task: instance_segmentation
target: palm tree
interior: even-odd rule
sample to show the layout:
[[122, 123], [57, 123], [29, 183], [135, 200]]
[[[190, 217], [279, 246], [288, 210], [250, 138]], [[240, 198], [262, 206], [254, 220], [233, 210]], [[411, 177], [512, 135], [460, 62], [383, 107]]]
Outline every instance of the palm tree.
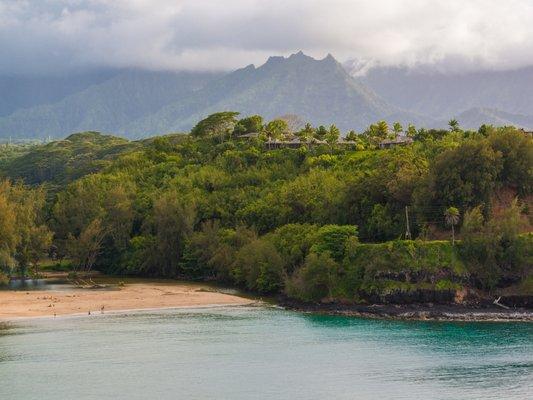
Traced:
[[302, 144], [305, 144], [309, 149], [310, 143], [314, 135], [315, 130], [314, 129], [309, 123], [306, 123], [304, 127], [300, 130], [295, 133], [296, 137], [298, 137], [298, 138]]
[[377, 136], [382, 140], [386, 139], [389, 134], [389, 127], [386, 121], [382, 120], [375, 125], [375, 127]]
[[401, 124], [399, 122], [395, 122], [393, 125], [393, 130], [396, 138], [401, 135], [402, 131], [403, 133], [403, 128]]
[[358, 135], [354, 130], [350, 130], [352, 131], [349, 131], [345, 138], [346, 141], [353, 142], [355, 143], [358, 139]]
[[458, 132], [459, 130], [459, 124], [457, 120], [455, 119], [451, 119], [448, 123], [451, 132]]
[[451, 226], [452, 230], [452, 245], [454, 245], [455, 241], [454, 226], [458, 224], [460, 214], [458, 209], [454, 207], [448, 207], [444, 213], [445, 221], [447, 225]]
[[324, 138], [327, 143], [330, 147], [330, 151], [332, 151], [335, 144], [337, 144], [340, 136], [340, 131], [334, 124], [330, 126], [330, 127]]
[[407, 129], [406, 131], [406, 135], [409, 137], [413, 138], [417, 135], [417, 131], [415, 126], [411, 124], [409, 124]]
[[281, 140], [285, 137], [288, 132], [288, 126], [286, 121], [279, 119], [275, 119], [266, 124], [264, 128], [264, 132], [268, 140], [268, 147], [270, 150], [270, 144], [275, 140]]

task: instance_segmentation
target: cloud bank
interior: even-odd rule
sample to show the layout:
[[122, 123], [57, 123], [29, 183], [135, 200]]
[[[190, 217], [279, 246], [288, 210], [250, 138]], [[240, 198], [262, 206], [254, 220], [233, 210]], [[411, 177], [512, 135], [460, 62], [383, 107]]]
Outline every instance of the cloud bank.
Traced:
[[301, 50], [319, 58], [330, 52], [340, 60], [361, 59], [384, 65], [421, 65], [431, 64], [450, 69], [505, 69], [533, 65], [533, 0], [231, 0], [0, 0], [0, 74], [48, 73], [99, 67], [183, 70], [229, 70], [251, 63], [260, 64], [270, 55], [285, 55]]

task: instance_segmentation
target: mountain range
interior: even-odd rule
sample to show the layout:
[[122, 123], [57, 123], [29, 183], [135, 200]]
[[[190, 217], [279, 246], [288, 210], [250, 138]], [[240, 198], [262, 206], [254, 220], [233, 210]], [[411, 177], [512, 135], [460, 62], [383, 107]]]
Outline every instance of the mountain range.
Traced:
[[315, 125], [336, 123], [342, 130], [354, 129], [360, 131], [371, 123], [382, 119], [428, 127], [444, 127], [451, 118], [457, 118], [463, 128], [476, 128], [483, 123], [533, 128], [533, 67], [510, 71], [493, 71], [447, 74], [425, 69], [412, 69], [393, 67], [373, 67], [362, 75], [353, 62], [342, 65], [330, 55], [319, 61], [300, 52], [287, 57], [270, 57], [266, 63], [258, 67], [251, 65], [229, 73], [143, 71], [139, 70], [104, 70], [63, 77], [0, 77], [0, 138], [60, 138], [77, 131], [95, 130], [136, 138], [170, 132], [187, 131], [200, 119], [213, 112], [228, 110], [240, 111], [242, 115], [260, 114], [268, 119], [288, 114], [294, 114]]
[[414, 112], [438, 118], [448, 118], [473, 108], [483, 108], [494, 109], [513, 114], [522, 115], [533, 115], [533, 67], [524, 68], [515, 70], [493, 71], [479, 71], [456, 73], [444, 73], [425, 67], [412, 68], [388, 67], [373, 67], [360, 80], [393, 105], [400, 105]]

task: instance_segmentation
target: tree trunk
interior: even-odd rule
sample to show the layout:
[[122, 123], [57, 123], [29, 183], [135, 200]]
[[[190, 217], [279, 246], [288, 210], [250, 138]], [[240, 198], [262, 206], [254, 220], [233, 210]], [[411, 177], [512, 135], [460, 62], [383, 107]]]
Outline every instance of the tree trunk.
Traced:
[[452, 245], [456, 244], [455, 243], [454, 227], [453, 223], [452, 225]]

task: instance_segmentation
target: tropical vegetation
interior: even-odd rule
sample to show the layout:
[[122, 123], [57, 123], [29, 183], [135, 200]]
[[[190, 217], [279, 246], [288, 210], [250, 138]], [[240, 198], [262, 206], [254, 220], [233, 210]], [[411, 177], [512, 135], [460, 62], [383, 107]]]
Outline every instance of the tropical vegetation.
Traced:
[[[135, 142], [91, 132], [75, 134], [65, 140], [31, 148], [3, 159], [0, 168], [0, 264], [4, 275], [23, 274], [37, 265], [47, 250], [53, 258], [69, 258], [78, 272], [94, 268], [107, 273], [219, 281], [259, 293], [280, 294], [304, 301], [398, 302], [398, 292], [411, 301], [451, 301], [456, 291], [465, 287], [487, 292], [522, 286], [531, 280], [533, 249], [530, 211], [533, 187], [533, 137], [516, 128], [483, 126], [477, 131], [464, 131], [452, 120], [449, 130], [429, 130], [395, 124], [391, 129], [385, 121], [370, 125], [364, 132], [340, 132], [336, 125], [315, 127], [281, 118], [265, 122], [261, 116], [240, 117], [236, 112], [224, 112], [207, 116], [187, 134], [166, 135]], [[412, 138], [388, 149], [379, 149], [382, 141], [400, 136]], [[298, 138], [300, 147], [269, 146]]]

